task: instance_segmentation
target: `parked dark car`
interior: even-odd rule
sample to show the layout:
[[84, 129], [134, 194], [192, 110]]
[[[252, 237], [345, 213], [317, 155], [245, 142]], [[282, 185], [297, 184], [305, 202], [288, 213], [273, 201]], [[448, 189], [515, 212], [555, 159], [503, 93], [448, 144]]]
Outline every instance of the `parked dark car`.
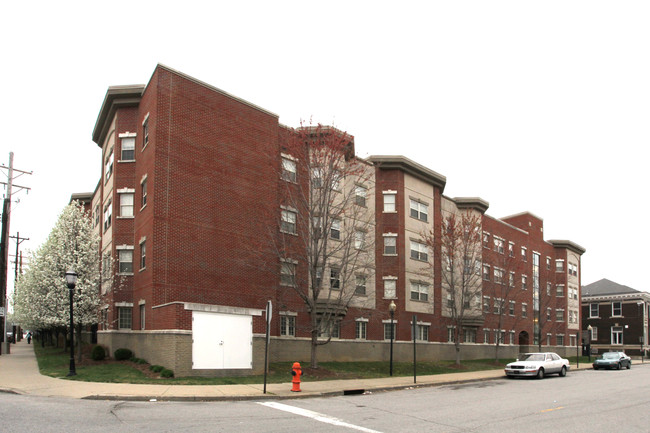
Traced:
[[615, 369], [619, 370], [624, 367], [630, 370], [631, 366], [631, 358], [623, 352], [606, 352], [599, 356], [593, 363], [593, 367], [595, 371], [601, 368], [606, 369]]

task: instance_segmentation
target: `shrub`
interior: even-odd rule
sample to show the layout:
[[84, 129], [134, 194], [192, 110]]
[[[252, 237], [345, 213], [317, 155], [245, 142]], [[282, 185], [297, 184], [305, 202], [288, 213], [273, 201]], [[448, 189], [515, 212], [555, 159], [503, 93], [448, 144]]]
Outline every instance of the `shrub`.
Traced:
[[170, 378], [174, 377], [174, 374], [172, 370], [167, 369], [163, 369], [160, 374], [161, 374], [161, 377], [166, 378]]
[[144, 359], [138, 358], [137, 357], [135, 362], [138, 364], [145, 364], [149, 363]]
[[159, 373], [163, 370], [164, 370], [164, 367], [159, 365], [151, 365], [149, 368], [150, 370], [154, 372]]
[[123, 348], [119, 348], [114, 352], [114, 356], [115, 360], [128, 360], [133, 357], [133, 352], [129, 349]]
[[97, 345], [96, 345], [92, 348], [91, 353], [91, 358], [96, 361], [99, 361], [104, 360], [106, 356], [106, 352], [103, 346]]

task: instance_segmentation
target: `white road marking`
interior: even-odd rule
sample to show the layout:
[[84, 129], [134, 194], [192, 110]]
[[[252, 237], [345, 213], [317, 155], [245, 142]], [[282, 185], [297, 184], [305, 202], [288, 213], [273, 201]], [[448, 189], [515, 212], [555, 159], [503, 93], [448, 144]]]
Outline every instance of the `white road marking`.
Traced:
[[259, 402], [258, 404], [302, 416], [333, 425], [344, 427], [368, 433], [381, 433], [377, 431], [347, 423], [339, 419], [308, 410], [275, 402]]

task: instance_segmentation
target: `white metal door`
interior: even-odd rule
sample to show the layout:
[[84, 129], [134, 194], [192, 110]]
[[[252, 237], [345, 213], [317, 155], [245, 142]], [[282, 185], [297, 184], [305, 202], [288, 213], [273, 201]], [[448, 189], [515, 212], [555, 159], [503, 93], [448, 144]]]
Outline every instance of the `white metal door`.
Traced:
[[192, 357], [194, 369], [225, 369], [252, 368], [252, 316], [193, 311], [193, 333]]

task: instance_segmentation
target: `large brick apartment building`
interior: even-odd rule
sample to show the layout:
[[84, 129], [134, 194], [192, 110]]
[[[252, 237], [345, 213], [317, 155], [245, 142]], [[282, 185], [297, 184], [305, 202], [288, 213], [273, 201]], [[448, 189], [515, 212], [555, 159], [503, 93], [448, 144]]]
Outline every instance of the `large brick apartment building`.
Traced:
[[[264, 358], [265, 307], [269, 299], [273, 305], [270, 354], [273, 361], [309, 360], [308, 314], [304, 302], [282, 289], [281, 266], [261, 266], [259, 250], [260, 238], [268, 235], [283, 210], [283, 180], [277, 170], [293, 157], [283, 153], [283, 145], [293, 130], [279, 123], [277, 115], [167, 67], [158, 65], [147, 85], [109, 87], [93, 132], [93, 140], [102, 150], [101, 177], [91, 203], [94, 224], [101, 237], [105, 271], [115, 273], [115, 285], [101, 288], [105, 303], [97, 340], [111, 349], [130, 347], [138, 356], [173, 369], [178, 376], [261, 372]], [[407, 158], [382, 155], [358, 161], [373, 170], [368, 189], [363, 203], [375, 210], [373, 273], [341, 316], [331, 342], [318, 350], [320, 360], [387, 360], [389, 304], [395, 302], [395, 359], [409, 359], [412, 316], [417, 314], [418, 355], [423, 359], [453, 358], [453, 349], [446, 295], [442, 286], [440, 256], [422, 244], [421, 234], [446, 215], [467, 212], [480, 216], [482, 228], [482, 291], [475, 316], [463, 323], [463, 358], [491, 357], [497, 340], [508, 356], [535, 345], [553, 346], [559, 353], [575, 346], [580, 320], [580, 261], [585, 249], [567, 240], [544, 240], [542, 219], [528, 212], [500, 219], [487, 215], [488, 203], [480, 198], [450, 198], [443, 195], [447, 178]], [[432, 276], [422, 277], [422, 262], [432, 264]], [[514, 288], [505, 297], [503, 287]]]

